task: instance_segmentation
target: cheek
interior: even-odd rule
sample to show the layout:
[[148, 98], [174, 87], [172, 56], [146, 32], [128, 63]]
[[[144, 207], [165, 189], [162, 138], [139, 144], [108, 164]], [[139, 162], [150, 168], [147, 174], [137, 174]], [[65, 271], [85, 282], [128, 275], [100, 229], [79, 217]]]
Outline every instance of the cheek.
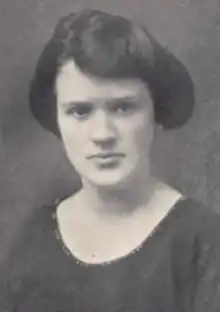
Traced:
[[73, 119], [69, 116], [65, 115], [65, 113], [58, 109], [57, 117], [57, 121], [60, 131], [61, 132], [63, 136], [67, 136], [71, 134], [72, 131], [74, 131], [74, 126]]
[[66, 150], [72, 153], [73, 152], [77, 150], [82, 149], [85, 135], [83, 133], [82, 129], [80, 129], [79, 125], [76, 124], [72, 118], [61, 115], [63, 116], [58, 116], [58, 124], [62, 139], [63, 144]]
[[132, 146], [135, 146], [139, 148], [137, 149], [146, 149], [146, 146], [152, 145], [151, 144], [154, 134], [154, 124], [151, 115], [147, 114], [141, 114], [141, 113], [136, 116], [129, 122], [127, 124], [127, 128], [126, 126], [123, 128], [127, 130], [124, 132], [127, 137], [128, 144], [132, 144]]

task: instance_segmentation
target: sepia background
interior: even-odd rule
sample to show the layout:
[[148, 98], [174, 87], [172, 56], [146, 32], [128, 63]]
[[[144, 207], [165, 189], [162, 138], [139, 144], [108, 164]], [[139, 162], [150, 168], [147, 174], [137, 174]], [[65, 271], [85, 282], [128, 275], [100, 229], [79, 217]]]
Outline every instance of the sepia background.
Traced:
[[73, 190], [78, 183], [78, 177], [74, 174], [67, 161], [61, 146], [55, 137], [42, 129], [30, 114], [27, 99], [30, 80], [33, 74], [34, 67], [45, 43], [49, 38], [55, 25], [60, 17], [69, 12], [84, 8], [96, 8], [118, 13], [146, 25], [151, 33], [165, 46], [169, 48], [187, 67], [194, 83], [196, 99], [196, 108], [193, 116], [185, 126], [174, 131], [159, 133], [155, 145], [158, 157], [156, 164], [165, 180], [186, 194], [208, 205], [220, 212], [220, 77], [220, 3], [216, 0], [86, 0], [1, 0], [0, 9], [1, 14], [0, 27], [1, 48], [0, 53], [0, 233], [0, 262], [7, 259], [8, 255], [25, 223], [35, 209], [52, 202], [56, 199]]

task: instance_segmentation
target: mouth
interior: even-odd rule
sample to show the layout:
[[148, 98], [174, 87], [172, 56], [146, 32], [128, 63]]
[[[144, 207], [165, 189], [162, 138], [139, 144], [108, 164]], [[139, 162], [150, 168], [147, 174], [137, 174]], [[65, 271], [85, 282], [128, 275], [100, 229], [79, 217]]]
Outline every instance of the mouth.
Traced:
[[88, 159], [99, 159], [103, 160], [114, 159], [125, 157], [125, 155], [121, 153], [99, 153], [88, 157]]
[[125, 157], [125, 155], [121, 153], [98, 153], [98, 154], [88, 157], [88, 159], [94, 159], [96, 164], [99, 166], [101, 166], [102, 168], [106, 167], [105, 168], [115, 167], [118, 164], [121, 159]]

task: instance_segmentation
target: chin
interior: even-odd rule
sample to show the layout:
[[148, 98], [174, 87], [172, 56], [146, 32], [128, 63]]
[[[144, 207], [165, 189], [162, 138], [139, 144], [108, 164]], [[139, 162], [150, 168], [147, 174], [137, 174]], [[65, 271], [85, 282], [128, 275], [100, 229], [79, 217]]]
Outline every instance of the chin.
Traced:
[[102, 176], [104, 177], [95, 177], [91, 178], [91, 177], [87, 179], [92, 184], [98, 187], [112, 188], [116, 188], [121, 186], [123, 182], [123, 179], [119, 178], [109, 177]]
[[131, 179], [129, 179], [131, 175], [131, 172], [123, 172], [119, 170], [114, 171], [116, 172], [112, 171], [108, 172], [96, 173], [88, 175], [84, 178], [92, 184], [98, 187], [102, 187], [112, 189], [120, 188], [124, 185], [126, 185], [126, 182]]

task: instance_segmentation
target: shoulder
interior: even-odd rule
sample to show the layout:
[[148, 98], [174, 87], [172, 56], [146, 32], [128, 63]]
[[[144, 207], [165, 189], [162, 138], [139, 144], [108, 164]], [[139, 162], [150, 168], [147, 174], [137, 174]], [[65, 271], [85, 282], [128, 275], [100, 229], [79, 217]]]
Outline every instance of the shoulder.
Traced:
[[203, 206], [198, 209], [201, 209], [197, 223], [195, 235], [194, 254], [193, 260], [191, 265], [196, 269], [194, 274], [196, 277], [196, 290], [194, 296], [194, 310], [200, 312], [206, 311], [215, 312], [219, 311], [220, 307], [220, 213], [216, 212], [211, 207]]
[[220, 213], [216, 212], [212, 208], [204, 207], [202, 215], [199, 221], [196, 236], [198, 244], [198, 248], [200, 252], [200, 263], [203, 267], [207, 267], [210, 265], [217, 268], [220, 273], [220, 264], [219, 266], [220, 260]]
[[52, 215], [54, 204], [40, 207], [34, 211], [33, 215], [26, 221], [18, 235], [14, 239], [14, 243], [9, 254], [6, 255], [5, 260], [1, 262], [0, 271], [1, 280], [0, 281], [0, 305], [1, 303], [1, 299], [4, 300], [8, 296], [18, 292], [25, 288], [25, 284], [29, 277], [30, 276], [37, 276], [41, 269], [42, 268], [43, 258], [47, 250], [50, 251], [53, 224]]
[[206, 206], [193, 201], [191, 204], [191, 212], [188, 219], [190, 223], [193, 234], [194, 260], [198, 270], [201, 276], [206, 273], [208, 274], [212, 271], [219, 275], [219, 283], [220, 281], [220, 224], [220, 213], [216, 211], [211, 207]]
[[188, 253], [190, 257], [194, 258], [195, 256], [201, 263], [206, 263], [211, 254], [215, 253], [215, 258], [220, 257], [220, 213], [217, 213], [213, 208], [206, 205], [200, 203], [190, 198], [184, 198], [178, 202], [173, 212], [172, 216], [173, 228], [174, 228], [173, 235], [173, 245], [175, 252], [175, 256], [179, 259], [180, 254], [184, 255]]
[[183, 210], [185, 210], [185, 216], [191, 226], [196, 237], [200, 244], [208, 244], [213, 245], [217, 244], [220, 251], [220, 212], [215, 211], [211, 206], [205, 205], [190, 199], [183, 202]]
[[187, 227], [188, 226], [190, 226], [193, 230], [195, 234], [201, 236], [201, 237], [205, 234], [214, 234], [214, 232], [218, 229], [220, 232], [220, 226], [219, 228], [220, 220], [220, 212], [216, 212], [213, 208], [203, 204], [193, 199], [189, 198], [185, 198], [183, 197], [178, 201], [176, 209], [177, 210], [176, 214], [179, 218], [181, 217], [183, 225]]
[[211, 207], [209, 207], [191, 199], [186, 199], [179, 202], [173, 215], [173, 220], [175, 224], [175, 230], [173, 242], [172, 256], [175, 275], [178, 281], [181, 281], [182, 289], [186, 298], [188, 298], [193, 306], [193, 311], [198, 312], [217, 312], [220, 308], [220, 223], [220, 214]]

